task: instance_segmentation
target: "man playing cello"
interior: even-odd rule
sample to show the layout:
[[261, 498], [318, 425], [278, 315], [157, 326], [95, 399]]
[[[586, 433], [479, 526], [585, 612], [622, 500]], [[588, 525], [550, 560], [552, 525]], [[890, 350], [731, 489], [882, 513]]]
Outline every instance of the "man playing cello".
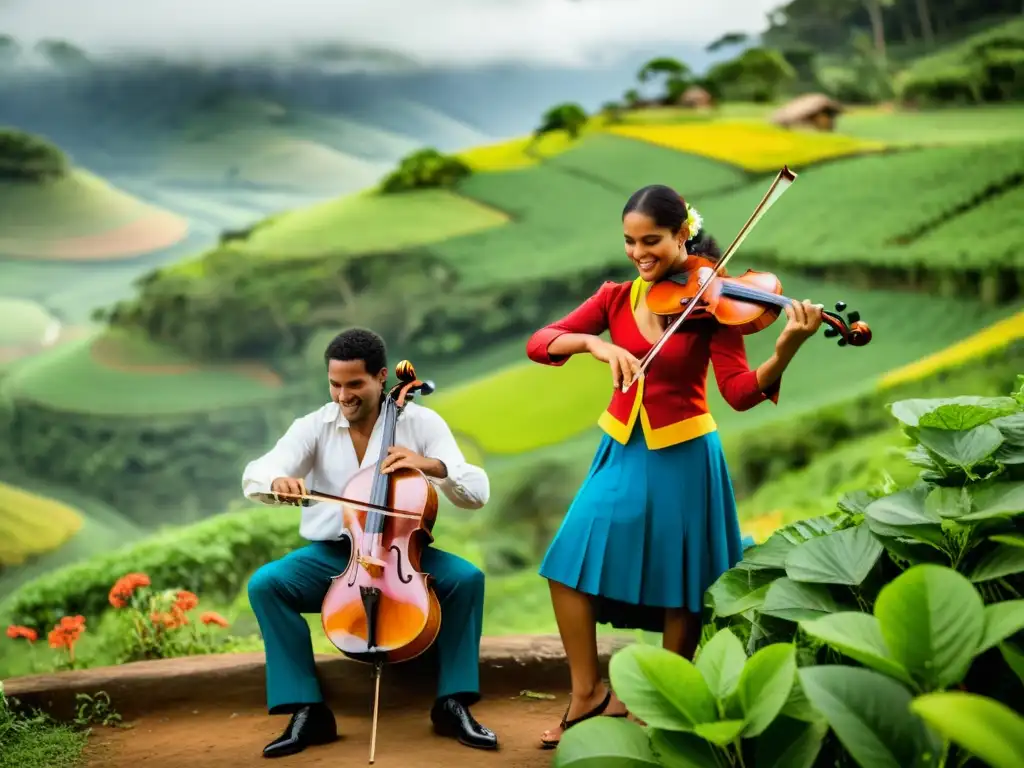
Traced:
[[[344, 572], [352, 553], [349, 539], [341, 536], [344, 524], [340, 504], [322, 503], [303, 508], [299, 533], [311, 543], [261, 567], [249, 580], [248, 595], [265, 643], [268, 713], [292, 715], [286, 730], [262, 750], [265, 757], [283, 757], [337, 739], [336, 720], [324, 701], [316, 674], [310, 629], [301, 614], [319, 612], [332, 578]], [[296, 420], [269, 452], [248, 464], [243, 473], [243, 493], [251, 499], [268, 493], [305, 494], [307, 483], [325, 493], [341, 493], [351, 476], [377, 459], [384, 420], [378, 419], [387, 375], [386, 346], [372, 330], [348, 329], [331, 341], [325, 353], [331, 402]], [[468, 746], [487, 749], [497, 748], [496, 734], [476, 722], [468, 707], [479, 700], [479, 658], [484, 596], [484, 574], [468, 561], [430, 545], [422, 554], [422, 569], [432, 576], [444, 619], [436, 642], [439, 670], [437, 698], [430, 714], [436, 731]], [[479, 509], [489, 500], [489, 480], [483, 469], [467, 463], [445, 421], [435, 411], [409, 402], [397, 422], [395, 444], [380, 469], [386, 474], [402, 468], [419, 469], [458, 507]]]

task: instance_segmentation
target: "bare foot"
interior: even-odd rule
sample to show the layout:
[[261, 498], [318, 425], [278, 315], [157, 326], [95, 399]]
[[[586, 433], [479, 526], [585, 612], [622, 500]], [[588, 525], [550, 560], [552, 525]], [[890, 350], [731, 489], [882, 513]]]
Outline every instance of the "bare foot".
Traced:
[[[591, 711], [600, 705], [609, 691], [607, 687], [602, 683], [588, 696], [582, 697], [575, 694], [571, 696], [569, 708], [565, 720], [569, 722]], [[608, 705], [602, 713], [603, 716], [624, 716], [628, 714], [628, 710], [613, 692]], [[564, 731], [560, 724], [555, 727], [546, 731], [542, 735], [542, 741], [545, 746], [557, 746]]]

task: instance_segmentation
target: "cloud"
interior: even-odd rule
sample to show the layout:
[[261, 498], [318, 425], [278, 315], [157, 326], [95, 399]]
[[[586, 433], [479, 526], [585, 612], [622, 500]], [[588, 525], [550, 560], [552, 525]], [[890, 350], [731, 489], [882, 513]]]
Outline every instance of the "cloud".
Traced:
[[43, 37], [67, 39], [95, 54], [143, 52], [190, 58], [221, 59], [256, 53], [284, 53], [298, 45], [332, 42], [384, 49], [409, 56], [426, 65], [467, 65], [502, 62], [531, 62], [575, 66], [611, 59], [619, 52], [647, 48], [657, 55], [704, 44], [730, 30], [757, 34], [764, 29], [767, 11], [781, 4], [780, 0], [499, 0], [166, 0], [0, 0], [0, 30], [30, 44]]

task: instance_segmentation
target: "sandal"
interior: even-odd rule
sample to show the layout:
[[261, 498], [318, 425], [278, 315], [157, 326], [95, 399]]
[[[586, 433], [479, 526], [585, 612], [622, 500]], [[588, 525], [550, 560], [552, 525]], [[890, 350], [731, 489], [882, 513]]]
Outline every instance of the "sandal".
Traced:
[[[570, 728], [584, 721], [603, 714], [611, 702], [612, 692], [610, 687], [602, 702], [590, 711], [572, 720], [567, 720], [568, 715], [571, 704], [567, 708], [560, 723], [563, 735]], [[558, 740], [541, 739], [541, 744], [543, 749], [554, 749], [559, 745], [561, 736]], [[628, 712], [606, 716], [610, 717], [623, 718], [628, 717]]]

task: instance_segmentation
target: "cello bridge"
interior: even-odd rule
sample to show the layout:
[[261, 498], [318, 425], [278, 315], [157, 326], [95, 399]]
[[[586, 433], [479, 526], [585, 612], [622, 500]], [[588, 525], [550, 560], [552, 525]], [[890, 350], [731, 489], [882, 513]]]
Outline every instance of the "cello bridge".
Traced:
[[379, 577], [386, 565], [385, 562], [363, 554], [359, 554], [357, 558], [357, 563], [367, 571], [367, 573], [374, 577]]

